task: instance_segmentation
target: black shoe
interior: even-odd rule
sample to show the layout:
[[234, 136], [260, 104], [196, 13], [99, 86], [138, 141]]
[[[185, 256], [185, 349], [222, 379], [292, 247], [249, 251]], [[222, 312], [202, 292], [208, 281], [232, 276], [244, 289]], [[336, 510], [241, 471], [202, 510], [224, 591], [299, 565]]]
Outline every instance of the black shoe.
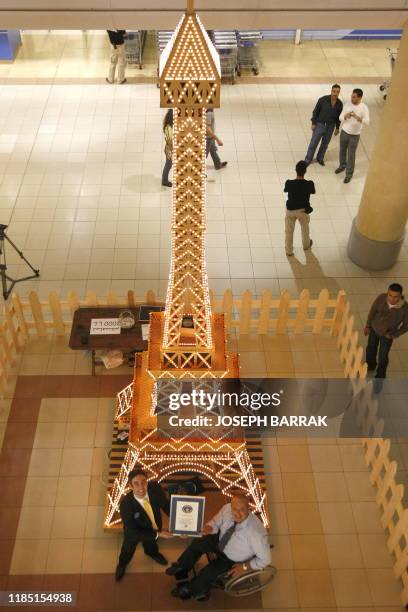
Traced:
[[207, 602], [210, 598], [210, 593], [208, 592], [201, 594], [194, 597], [194, 599], [198, 602]]
[[348, 183], [351, 181], [351, 177], [348, 177], [346, 176], [343, 182], [347, 184]]
[[215, 167], [216, 170], [218, 170], [226, 167], [228, 162], [224, 161], [225, 162], [221, 162], [220, 166]]
[[124, 80], [123, 78], [123, 80], [118, 83], [120, 84], [125, 84], [127, 81], [126, 77]]
[[324, 160], [317, 160], [317, 161], [321, 166], [325, 166], [325, 164]]
[[184, 569], [177, 563], [173, 563], [165, 570], [166, 575], [173, 576], [174, 576], [178, 573]]
[[168, 561], [167, 560], [161, 553], [157, 553], [156, 555], [147, 555], [149, 556], [157, 563], [161, 565], [166, 566], [168, 565]]
[[346, 168], [339, 167], [335, 170], [335, 174], [338, 174], [344, 171], [345, 169]]
[[162, 186], [168, 187], [172, 187], [172, 182], [168, 181], [166, 182], [162, 182]]
[[117, 582], [121, 581], [125, 574], [126, 568], [126, 566], [124, 565], [118, 564], [116, 568], [115, 575], [115, 579]]
[[306, 249], [303, 250], [310, 250], [313, 244], [313, 240], [311, 239], [310, 238], [310, 243], [308, 248]]
[[115, 82], [108, 79], [110, 78], [106, 77], [106, 79], [105, 79], [107, 83], [112, 84]]
[[173, 597], [177, 597], [183, 600], [187, 600], [191, 598], [191, 592], [188, 584], [181, 584], [183, 585], [179, 585], [172, 589], [171, 594]]

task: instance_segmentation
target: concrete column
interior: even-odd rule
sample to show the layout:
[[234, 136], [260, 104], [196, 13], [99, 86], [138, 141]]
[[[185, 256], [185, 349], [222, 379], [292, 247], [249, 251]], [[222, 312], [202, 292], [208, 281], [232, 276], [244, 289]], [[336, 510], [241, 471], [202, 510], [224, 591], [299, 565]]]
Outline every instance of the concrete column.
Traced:
[[377, 139], [374, 148], [357, 217], [354, 219], [348, 243], [348, 255], [353, 262], [367, 270], [384, 270], [392, 266], [396, 261], [403, 242], [408, 212], [408, 171], [407, 167], [408, 151], [408, 22], [406, 22], [391, 82], [391, 87], [388, 93]]

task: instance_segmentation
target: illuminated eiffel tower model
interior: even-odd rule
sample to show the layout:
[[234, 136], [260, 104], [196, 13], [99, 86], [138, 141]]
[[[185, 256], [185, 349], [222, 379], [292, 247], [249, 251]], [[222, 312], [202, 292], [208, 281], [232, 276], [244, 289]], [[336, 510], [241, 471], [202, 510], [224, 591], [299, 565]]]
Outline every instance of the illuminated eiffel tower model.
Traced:
[[[205, 260], [206, 110], [220, 106], [220, 87], [221, 83], [219, 57], [193, 8], [193, 0], [188, 0], [187, 9], [160, 59], [160, 107], [173, 108], [173, 175], [171, 235], [171, 266], [164, 313], [151, 313], [148, 350], [137, 356], [133, 382], [118, 394], [117, 421], [128, 420], [130, 424], [128, 448], [120, 471], [107, 498], [105, 527], [110, 528], [120, 523], [119, 503], [128, 486], [128, 473], [136, 466], [142, 466], [149, 478], [160, 481], [178, 472], [199, 472], [227, 497], [235, 490], [240, 490], [249, 496], [253, 510], [258, 512], [264, 524], [268, 524], [265, 494], [254, 471], [242, 437], [234, 438], [224, 431], [213, 435], [204, 429], [196, 428], [166, 436], [158, 433], [157, 422], [162, 396], [178, 390], [184, 379], [199, 379], [194, 382], [203, 388], [218, 378], [239, 378], [238, 355], [227, 353], [223, 314], [212, 314]], [[165, 379], [158, 386], [157, 379]]]

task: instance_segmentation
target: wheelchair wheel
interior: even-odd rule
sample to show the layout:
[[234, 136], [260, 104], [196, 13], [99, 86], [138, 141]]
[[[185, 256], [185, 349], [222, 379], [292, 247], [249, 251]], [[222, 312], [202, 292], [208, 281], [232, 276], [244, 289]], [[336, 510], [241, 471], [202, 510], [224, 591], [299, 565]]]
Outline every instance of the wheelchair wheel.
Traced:
[[224, 584], [224, 590], [226, 594], [234, 597], [238, 597], [252, 594], [262, 590], [273, 580], [277, 571], [275, 567], [271, 566], [268, 566], [262, 570], [252, 570], [236, 578], [232, 578]]

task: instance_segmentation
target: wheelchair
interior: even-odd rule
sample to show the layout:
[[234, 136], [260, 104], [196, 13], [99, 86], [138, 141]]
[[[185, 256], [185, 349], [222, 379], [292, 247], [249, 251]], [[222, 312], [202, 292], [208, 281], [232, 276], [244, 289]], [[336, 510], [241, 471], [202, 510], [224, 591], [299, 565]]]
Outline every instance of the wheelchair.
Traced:
[[[268, 585], [272, 582], [277, 572], [276, 566], [268, 565], [263, 570], [255, 569], [250, 569], [242, 575], [235, 577], [230, 577], [228, 573], [219, 576], [213, 583], [213, 588], [220, 588], [229, 596], [236, 597], [247, 596], [263, 590]], [[206, 554], [209, 561], [213, 558], [210, 554]], [[273, 545], [269, 546], [272, 550]]]
[[214, 583], [214, 587], [222, 588], [227, 595], [234, 597], [238, 597], [251, 595], [264, 589], [269, 584], [272, 582], [276, 574], [277, 570], [274, 566], [269, 565], [261, 570], [250, 570], [240, 576], [223, 579], [219, 579]]

